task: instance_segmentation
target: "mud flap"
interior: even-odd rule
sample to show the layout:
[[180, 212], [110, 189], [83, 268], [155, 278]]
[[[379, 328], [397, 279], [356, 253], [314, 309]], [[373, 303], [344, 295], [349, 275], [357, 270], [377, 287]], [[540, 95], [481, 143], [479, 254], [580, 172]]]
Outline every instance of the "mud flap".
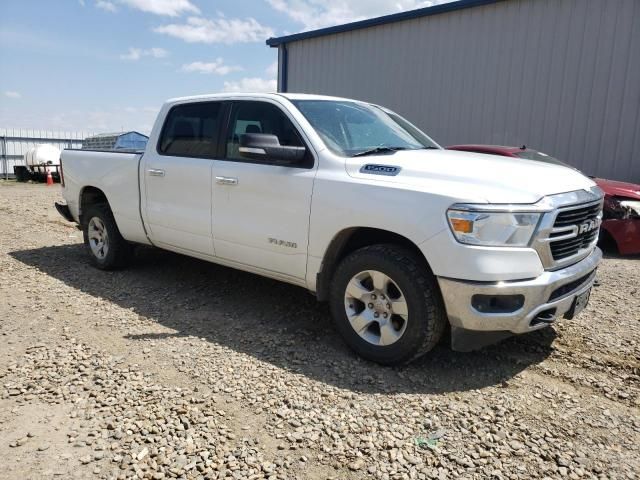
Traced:
[[514, 334], [508, 331], [481, 331], [469, 330], [454, 326], [451, 326], [451, 346], [452, 350], [460, 352], [468, 352], [480, 349], [484, 347], [498, 342], [514, 335]]
[[56, 209], [61, 216], [66, 220], [70, 222], [75, 222], [75, 221], [69, 209], [68, 205], [57, 202], [54, 203]]

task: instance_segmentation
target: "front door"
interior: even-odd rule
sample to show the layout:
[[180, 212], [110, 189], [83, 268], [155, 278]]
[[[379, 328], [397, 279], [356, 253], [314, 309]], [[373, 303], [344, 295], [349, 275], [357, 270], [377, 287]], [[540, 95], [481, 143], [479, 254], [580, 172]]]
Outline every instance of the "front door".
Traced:
[[[307, 255], [309, 220], [313, 183], [316, 170], [313, 156], [293, 122], [277, 104], [265, 101], [246, 101], [233, 102], [226, 141], [226, 154], [224, 160], [215, 160], [213, 168], [213, 225], [214, 243], [217, 256], [228, 260], [301, 279], [305, 279]], [[306, 158], [294, 166], [281, 166], [267, 159], [258, 161], [245, 158], [239, 153], [239, 137], [246, 133], [265, 133], [277, 135], [281, 145], [307, 146]]]
[[225, 108], [222, 102], [197, 102], [177, 105], [169, 111], [156, 149], [150, 148], [143, 158], [142, 176], [144, 174], [143, 211], [144, 219], [153, 243], [165, 247], [189, 251], [212, 256], [214, 251], [211, 227], [212, 172], [213, 160], [218, 154], [219, 144], [218, 139]]

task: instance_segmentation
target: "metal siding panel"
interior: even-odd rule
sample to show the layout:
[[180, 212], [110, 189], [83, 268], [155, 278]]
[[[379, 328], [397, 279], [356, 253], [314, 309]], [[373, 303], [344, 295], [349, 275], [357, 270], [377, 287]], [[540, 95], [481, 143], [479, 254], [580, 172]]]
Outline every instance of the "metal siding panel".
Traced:
[[544, 115], [541, 119], [541, 133], [540, 144], [545, 143], [545, 149], [559, 155], [556, 134], [558, 128], [566, 74], [566, 58], [569, 46], [569, 20], [572, 14], [572, 2], [564, 1], [554, 5], [558, 10], [558, 14], [554, 16], [555, 23], [553, 31], [553, 40], [552, 44], [544, 111]]
[[615, 18], [615, 11], [606, 8], [604, 4], [600, 4], [601, 8], [594, 8], [590, 9], [593, 25], [597, 24], [597, 33], [594, 37], [593, 43], [595, 48], [589, 52], [593, 63], [593, 69], [589, 71], [590, 93], [587, 105], [587, 112], [586, 121], [575, 121], [574, 126], [576, 131], [580, 132], [581, 141], [574, 148], [581, 154], [575, 161], [580, 162], [586, 174], [597, 175], [605, 170], [598, 166], [597, 152], [603, 126], [603, 118], [606, 107], [606, 99], [611, 66], [611, 57], [614, 38]]
[[509, 119], [509, 113], [512, 109], [509, 102], [509, 89], [512, 84], [513, 66], [514, 57], [511, 53], [513, 49], [514, 35], [518, 32], [517, 19], [519, 15], [520, 4], [513, 2], [505, 3], [505, 7], [494, 14], [495, 30], [498, 34], [500, 48], [494, 51], [495, 65], [493, 73], [493, 80], [488, 93], [492, 98], [492, 121], [490, 130], [486, 135], [478, 134], [472, 141], [476, 143], [482, 143], [499, 144], [504, 143]]
[[[443, 91], [446, 78], [446, 68], [444, 67], [447, 63], [450, 54], [451, 44], [448, 40], [446, 32], [449, 24], [445, 18], [446, 21], [432, 22], [433, 26], [430, 30], [432, 33], [434, 47], [435, 57], [431, 67], [433, 83], [425, 86], [424, 90], [432, 92], [429, 96], [425, 95], [421, 97], [422, 103], [422, 112], [429, 112], [434, 111], [433, 115], [426, 114], [430, 120], [427, 124], [425, 121], [425, 128], [434, 138], [438, 142], [444, 142], [445, 138], [440, 138], [440, 127], [442, 120], [447, 114], [449, 108], [447, 99], [442, 95], [433, 94]], [[411, 92], [407, 91], [405, 94], [410, 102]]]
[[521, 109], [524, 90], [525, 73], [524, 71], [527, 60], [527, 44], [529, 27], [528, 23], [529, 11], [529, 3], [519, 1], [512, 4], [517, 6], [517, 11], [514, 16], [513, 22], [510, 26], [511, 43], [512, 47], [509, 52], [509, 69], [506, 73], [509, 77], [506, 92], [506, 109], [503, 113], [506, 120], [500, 143], [507, 143], [522, 144], [523, 140], [519, 133], [519, 120], [522, 113]]
[[493, 52], [498, 46], [496, 41], [499, 36], [497, 31], [495, 31], [495, 14], [493, 8], [489, 8], [480, 12], [482, 25], [480, 31], [482, 46], [480, 50], [482, 53], [477, 80], [478, 88], [478, 94], [477, 99], [473, 104], [474, 106], [470, 120], [472, 125], [478, 127], [470, 131], [472, 136], [486, 137], [490, 136], [491, 128], [493, 121], [493, 109], [490, 108], [492, 104], [489, 99], [494, 96], [489, 94], [491, 87], [491, 80], [495, 77], [495, 73], [497, 69], [497, 54], [489, 55], [488, 52]]
[[521, 82], [514, 86], [514, 92], [516, 92], [517, 102], [515, 109], [516, 114], [515, 133], [518, 140], [514, 143], [521, 144], [530, 143], [530, 137], [531, 111], [535, 102], [536, 74], [540, 57], [540, 51], [539, 44], [541, 36], [540, 20], [541, 10], [530, 2], [521, 2], [527, 13], [525, 14], [523, 19], [525, 36], [524, 41], [524, 51], [520, 52], [521, 74]]
[[[465, 14], [460, 16], [461, 24], [469, 27], [466, 31], [466, 36], [463, 43], [464, 47], [460, 52], [460, 67], [461, 87], [459, 108], [456, 110], [457, 114], [456, 129], [446, 133], [452, 136], [455, 135], [461, 138], [467, 138], [471, 135], [473, 111], [479, 97], [477, 94], [478, 87], [477, 74], [480, 64], [479, 60], [481, 56], [479, 49], [481, 36], [479, 30], [479, 10], [472, 9], [461, 12]], [[466, 55], [468, 60], [463, 60]]]
[[288, 88], [290, 92], [298, 92], [301, 84], [305, 81], [302, 77], [301, 70], [307, 67], [299, 52], [305, 47], [305, 43], [300, 42], [287, 45], [288, 53], [288, 62], [289, 62], [287, 74]]
[[[628, 44], [625, 55], [621, 53], [621, 60], [625, 65], [624, 83], [619, 87], [623, 92], [621, 110], [611, 113], [619, 117], [619, 126], [613, 134], [616, 139], [611, 141], [615, 146], [613, 158], [615, 178], [628, 178], [640, 183], [640, 49], [640, 2], [629, 0], [626, 4], [627, 8], [621, 14], [626, 19], [632, 19], [629, 28]], [[615, 84], [612, 89], [616, 88]]]
[[[601, 115], [598, 135], [592, 139], [589, 154], [594, 157], [595, 168], [595, 174], [598, 175], [608, 167], [615, 171], [618, 163], [614, 157], [606, 166], [603, 160], [610, 156], [610, 152], [615, 152], [615, 137], [620, 124], [625, 81], [628, 63], [626, 62], [628, 52], [631, 22], [625, 15], [627, 9], [621, 8], [614, 11], [607, 12], [609, 27], [607, 34], [608, 48], [603, 52], [607, 57], [608, 68], [606, 72], [606, 78], [600, 79], [603, 83], [601, 88], [604, 105]], [[615, 85], [619, 85], [623, 88], [611, 88]]]
[[[447, 143], [451, 143], [449, 139], [459, 131], [459, 127], [461, 115], [466, 111], [467, 103], [464, 98], [466, 92], [463, 90], [466, 61], [466, 53], [464, 48], [466, 39], [466, 31], [460, 15], [456, 15], [451, 18], [452, 23], [451, 30], [456, 30], [462, 33], [464, 31], [464, 35], [455, 36], [452, 60], [449, 65], [449, 80], [452, 90], [445, 93], [449, 105], [448, 120], [446, 123], [446, 129], [443, 133], [443, 138], [445, 138]], [[453, 91], [457, 94], [452, 95]]]
[[542, 134], [544, 123], [546, 101], [549, 91], [549, 81], [551, 64], [549, 60], [552, 56], [553, 50], [553, 34], [557, 17], [548, 15], [549, 9], [553, 7], [549, 0], [544, 0], [545, 5], [537, 10], [537, 21], [533, 29], [539, 31], [536, 40], [536, 61], [530, 72], [533, 82], [530, 106], [524, 108], [523, 115], [527, 122], [526, 126], [527, 132], [526, 143], [534, 147], [542, 143]]

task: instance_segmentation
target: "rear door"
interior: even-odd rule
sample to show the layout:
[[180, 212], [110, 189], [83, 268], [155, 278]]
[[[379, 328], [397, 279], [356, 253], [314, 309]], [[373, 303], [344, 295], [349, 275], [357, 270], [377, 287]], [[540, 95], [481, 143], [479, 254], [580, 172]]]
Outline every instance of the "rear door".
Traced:
[[156, 148], [148, 148], [143, 158], [144, 191], [143, 214], [152, 241], [159, 246], [189, 251], [212, 256], [214, 252], [211, 227], [212, 209], [212, 161], [219, 156], [220, 148], [219, 137], [225, 115], [225, 102], [198, 102], [175, 105], [168, 113]]
[[[213, 175], [213, 230], [216, 255], [224, 259], [301, 279], [305, 279], [311, 199], [316, 167], [313, 154], [303, 139], [299, 129], [285, 111], [275, 103], [265, 101], [243, 100], [234, 102], [230, 114], [226, 142], [226, 153], [224, 159], [214, 160]], [[245, 158], [239, 153], [239, 137], [246, 133], [264, 133], [277, 135], [281, 145], [300, 146], [308, 147], [306, 157], [295, 166], [283, 166], [267, 159], [258, 161]]]

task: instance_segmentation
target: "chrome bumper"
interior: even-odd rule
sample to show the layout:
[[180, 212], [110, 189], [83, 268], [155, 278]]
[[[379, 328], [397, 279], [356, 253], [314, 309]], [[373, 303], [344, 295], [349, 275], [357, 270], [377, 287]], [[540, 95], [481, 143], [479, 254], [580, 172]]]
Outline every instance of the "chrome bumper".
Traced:
[[[602, 252], [596, 247], [591, 254], [579, 262], [561, 270], [547, 271], [535, 279], [503, 282], [473, 282], [439, 277], [438, 280], [451, 326], [467, 330], [484, 331], [502, 331], [516, 333], [524, 333], [539, 329], [564, 316], [570, 311], [576, 296], [590, 289], [594, 282], [596, 268], [602, 257]], [[499, 296], [506, 295], [521, 295], [525, 297], [521, 307], [516, 310], [505, 313], [493, 313], [481, 312], [472, 306], [473, 295]]]

